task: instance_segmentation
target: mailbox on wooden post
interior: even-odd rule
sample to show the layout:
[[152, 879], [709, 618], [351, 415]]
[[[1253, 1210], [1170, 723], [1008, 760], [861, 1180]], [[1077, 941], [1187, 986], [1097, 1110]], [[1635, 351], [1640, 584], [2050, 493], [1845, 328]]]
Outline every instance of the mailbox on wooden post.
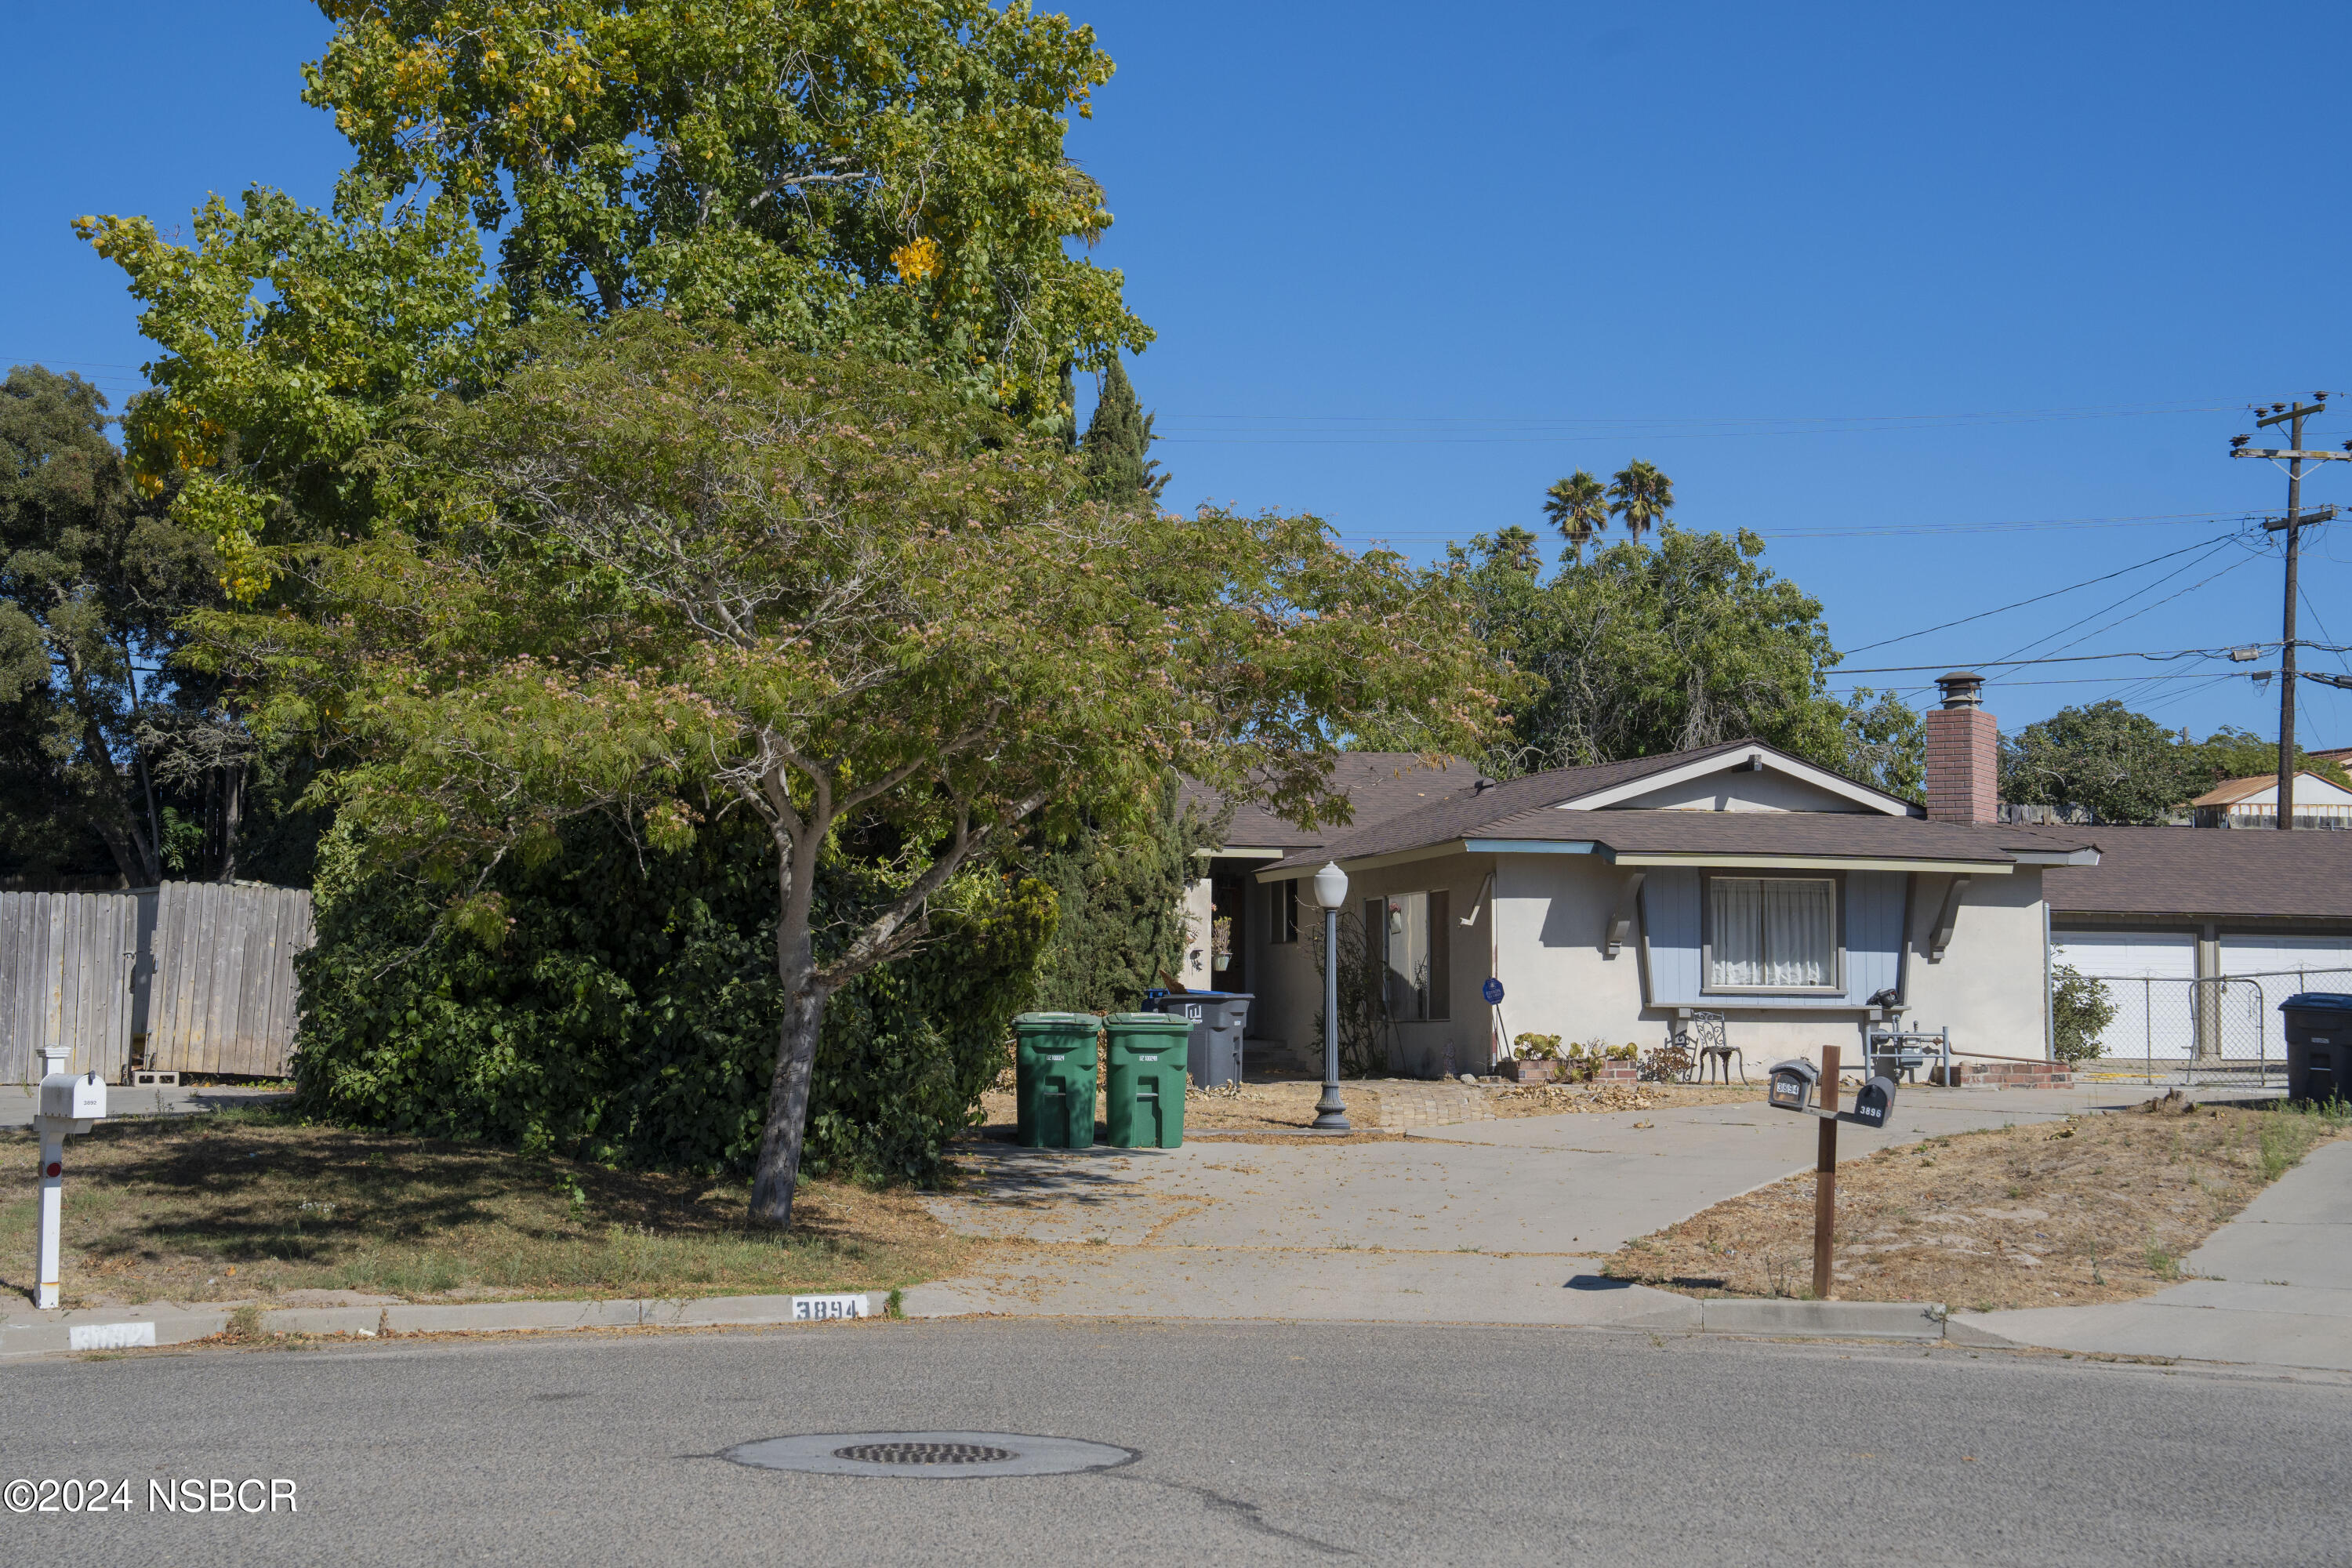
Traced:
[[1776, 1108], [1803, 1112], [1811, 1110], [1812, 1097], [1820, 1074], [1811, 1062], [1801, 1058], [1778, 1063], [1769, 1071], [1769, 1102]]
[[83, 1076], [65, 1070], [70, 1054], [67, 1047], [46, 1046], [39, 1048], [46, 1071], [40, 1082], [39, 1110], [34, 1121], [38, 1139], [41, 1186], [37, 1229], [37, 1278], [33, 1304], [41, 1310], [59, 1306], [61, 1196], [64, 1138], [70, 1134], [84, 1134], [107, 1115], [107, 1086], [94, 1070]]

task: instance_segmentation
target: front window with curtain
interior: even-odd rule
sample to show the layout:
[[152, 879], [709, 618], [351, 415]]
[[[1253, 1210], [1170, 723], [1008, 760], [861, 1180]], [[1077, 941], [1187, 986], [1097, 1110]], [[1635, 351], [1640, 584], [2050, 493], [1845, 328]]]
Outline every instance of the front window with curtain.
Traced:
[[1708, 878], [1708, 924], [1707, 987], [1725, 990], [1834, 990], [1840, 984], [1835, 879], [1822, 878], [1756, 878], [1719, 876]]

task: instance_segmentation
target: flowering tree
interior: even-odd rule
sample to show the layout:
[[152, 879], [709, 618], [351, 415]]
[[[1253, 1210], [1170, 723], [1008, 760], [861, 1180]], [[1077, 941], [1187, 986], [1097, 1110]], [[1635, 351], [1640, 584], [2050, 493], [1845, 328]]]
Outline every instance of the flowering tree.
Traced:
[[[922, 939], [925, 900], [1026, 824], [1129, 819], [1152, 811], [1168, 766], [1311, 821], [1344, 808], [1328, 788], [1329, 759], [1360, 720], [1409, 710], [1437, 743], [1466, 751], [1483, 741], [1493, 710], [1453, 595], [1393, 555], [1352, 556], [1311, 517], [1171, 516], [1147, 505], [1087, 502], [1079, 460], [918, 375], [844, 359], [812, 360], [631, 312], [597, 327], [551, 323], [529, 330], [520, 367], [488, 396], [434, 400], [387, 461], [412, 501], [400, 525], [350, 543], [282, 547], [273, 567], [306, 578], [317, 616], [222, 615], [212, 632], [268, 668], [295, 721], [336, 730], [361, 760], [331, 784], [344, 816], [375, 856], [417, 863], [456, 884], [453, 918], [491, 942], [503, 920], [480, 877], [504, 855], [550, 855], [567, 816], [610, 812], [659, 842], [681, 842], [711, 810], [747, 810], [765, 824], [777, 859], [777, 963], [787, 1003], [751, 1205], [756, 1218], [788, 1226], [819, 1024], [835, 989]], [[820, 855], [853, 826], [864, 843], [893, 846], [900, 874], [851, 918], [817, 930], [811, 917]]]

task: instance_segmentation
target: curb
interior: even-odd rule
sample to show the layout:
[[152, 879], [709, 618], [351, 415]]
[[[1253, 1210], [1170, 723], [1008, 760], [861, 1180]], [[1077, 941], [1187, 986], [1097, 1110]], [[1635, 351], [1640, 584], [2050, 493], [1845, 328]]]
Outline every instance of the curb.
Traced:
[[[646, 1299], [278, 1309], [261, 1314], [264, 1332], [371, 1338], [385, 1333], [549, 1331], [632, 1327], [785, 1326], [796, 1323], [793, 1295]], [[202, 1340], [225, 1331], [230, 1313], [217, 1310], [151, 1311], [145, 1309], [99, 1309], [63, 1314], [58, 1320], [0, 1325], [0, 1363], [99, 1350], [173, 1345]], [[862, 1297], [865, 1317], [883, 1316], [887, 1292], [852, 1292]]]
[[1787, 1337], [1941, 1341], [1950, 1336], [1947, 1310], [1941, 1304], [1907, 1302], [1853, 1302], [1740, 1300], [1706, 1300], [1700, 1301], [1700, 1332]]

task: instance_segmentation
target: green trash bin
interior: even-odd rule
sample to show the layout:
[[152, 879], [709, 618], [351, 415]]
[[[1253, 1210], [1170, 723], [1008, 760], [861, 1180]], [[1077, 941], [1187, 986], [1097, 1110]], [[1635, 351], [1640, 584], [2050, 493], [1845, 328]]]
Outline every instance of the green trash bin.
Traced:
[[1023, 1147], [1087, 1148], [1095, 1142], [1097, 1016], [1089, 1014], [1033, 1013], [1015, 1017], [1018, 1142]]
[[1181, 1146], [1189, 1045], [1193, 1026], [1190, 1018], [1161, 1013], [1111, 1014], [1105, 1021], [1108, 1033], [1107, 1120], [1109, 1143], [1119, 1148]]

